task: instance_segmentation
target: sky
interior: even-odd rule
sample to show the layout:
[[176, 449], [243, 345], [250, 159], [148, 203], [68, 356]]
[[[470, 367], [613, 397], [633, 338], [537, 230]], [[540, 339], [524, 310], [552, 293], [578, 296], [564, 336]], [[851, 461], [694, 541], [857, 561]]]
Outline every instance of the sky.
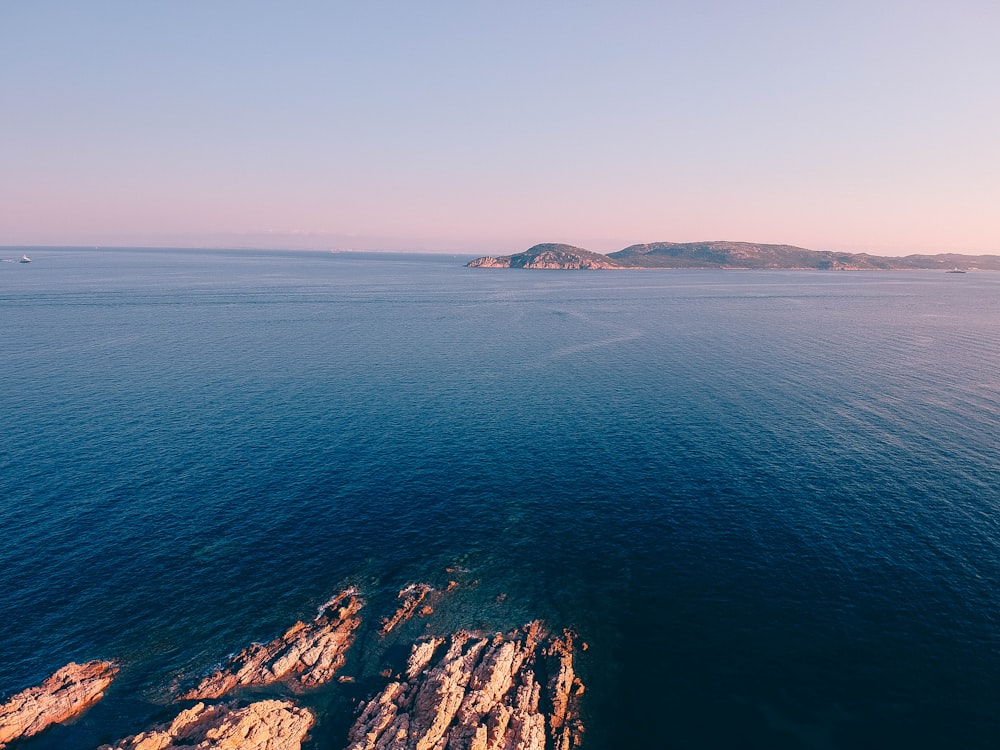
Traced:
[[933, 252], [1000, 253], [1000, 3], [995, 0], [884, 0], [529, 2], [162, 0], [0, 0], [0, 245], [95, 245], [408, 250], [483, 253], [517, 253], [538, 242], [564, 242], [606, 253], [638, 242], [730, 240], [887, 255]]

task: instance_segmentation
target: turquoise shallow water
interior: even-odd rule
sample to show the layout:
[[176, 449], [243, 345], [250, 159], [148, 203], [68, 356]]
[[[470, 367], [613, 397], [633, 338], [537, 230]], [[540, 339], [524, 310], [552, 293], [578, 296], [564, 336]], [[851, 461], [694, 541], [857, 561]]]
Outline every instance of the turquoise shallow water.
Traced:
[[[30, 265], [0, 264], [0, 417], [0, 588], [0, 696], [36, 683], [70, 659], [119, 658], [125, 669], [105, 700], [78, 723], [24, 744], [26, 748], [88, 748], [119, 738], [164, 715], [170, 682], [196, 676], [250, 641], [271, 638], [348, 582], [360, 585], [381, 615], [405, 582], [463, 577], [463, 592], [434, 615], [432, 627], [512, 627], [534, 616], [577, 629], [590, 646], [579, 662], [587, 685], [588, 747], [773, 748], [995, 747], [1000, 739], [996, 684], [1000, 668], [1000, 274], [663, 271], [588, 273], [465, 270], [465, 257], [266, 252], [38, 249]], [[309, 699], [328, 716], [316, 731], [314, 747], [341, 747], [353, 700], [366, 689], [394, 648], [366, 632], [351, 655], [358, 685], [336, 687]]]

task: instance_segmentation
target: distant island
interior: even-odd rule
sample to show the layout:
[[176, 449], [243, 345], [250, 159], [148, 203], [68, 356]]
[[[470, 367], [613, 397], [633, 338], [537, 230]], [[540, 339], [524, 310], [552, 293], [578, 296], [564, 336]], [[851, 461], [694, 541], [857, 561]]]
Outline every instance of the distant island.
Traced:
[[466, 266], [474, 268], [510, 268], [572, 270], [668, 269], [735, 269], [844, 270], [900, 270], [923, 269], [950, 270], [1000, 270], [1000, 255], [965, 255], [950, 253], [931, 255], [911, 255], [903, 257], [886, 257], [867, 254], [811, 250], [792, 246], [720, 241], [680, 243], [663, 242], [633, 245], [609, 254], [601, 254], [565, 244], [550, 243], [538, 244], [521, 253], [507, 256], [485, 256], [470, 261]]

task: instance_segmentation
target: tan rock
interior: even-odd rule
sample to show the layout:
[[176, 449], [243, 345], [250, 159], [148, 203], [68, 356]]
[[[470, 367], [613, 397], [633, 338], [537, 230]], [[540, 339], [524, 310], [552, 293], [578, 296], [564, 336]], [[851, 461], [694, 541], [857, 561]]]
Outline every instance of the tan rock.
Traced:
[[[393, 682], [364, 707], [349, 734], [349, 750], [505, 750], [564, 750], [579, 745], [583, 730], [578, 711], [579, 693], [574, 691], [578, 681], [573, 670], [573, 635], [567, 630], [561, 638], [548, 638], [538, 620], [513, 633], [487, 636], [458, 631], [450, 639], [430, 638], [414, 644], [406, 672], [406, 682]], [[546, 716], [540, 707], [542, 688], [539, 677], [552, 674], [545, 687], [547, 705], [554, 707]]]
[[295, 706], [289, 701], [265, 700], [242, 707], [231, 704], [206, 706], [203, 702], [181, 712], [172, 722], [122, 740], [116, 744], [103, 746], [100, 750], [193, 750], [298, 750], [314, 723], [314, 716], [309, 710]]
[[431, 637], [418, 643], [413, 646], [409, 660], [408, 659], [407, 679], [412, 681], [418, 677], [427, 666], [440, 645], [444, 643], [445, 639]]
[[14, 739], [31, 737], [53, 724], [63, 722], [75, 717], [102, 698], [118, 670], [117, 666], [108, 661], [91, 661], [84, 664], [71, 663], [60, 669], [38, 686], [27, 689], [13, 696], [0, 706], [0, 749]]
[[561, 638], [555, 638], [544, 650], [548, 663], [548, 671], [551, 676], [548, 685], [548, 694], [552, 708], [549, 717], [549, 726], [555, 750], [567, 750], [578, 745], [582, 741], [583, 727], [580, 717], [579, 701], [584, 691], [584, 685], [575, 674], [573, 663], [574, 634], [567, 629]]
[[236, 687], [267, 684], [284, 680], [294, 689], [307, 689], [329, 682], [343, 665], [361, 619], [358, 614], [364, 603], [356, 589], [350, 587], [326, 603], [312, 623], [297, 622], [282, 636], [266, 644], [253, 644], [232, 658], [218, 671], [202, 680], [196, 688], [182, 695], [182, 699], [213, 699], [221, 697]]

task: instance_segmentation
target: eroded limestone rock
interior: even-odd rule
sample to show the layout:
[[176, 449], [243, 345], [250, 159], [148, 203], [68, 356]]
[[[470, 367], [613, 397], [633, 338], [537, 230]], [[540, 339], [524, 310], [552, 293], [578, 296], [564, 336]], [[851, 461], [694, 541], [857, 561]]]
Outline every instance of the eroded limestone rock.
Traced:
[[308, 689], [330, 681], [343, 664], [361, 620], [358, 614], [364, 603], [356, 589], [350, 587], [326, 603], [312, 623], [297, 622], [282, 636], [266, 644], [254, 644], [234, 656], [218, 671], [201, 681], [197, 687], [182, 695], [182, 699], [216, 699], [239, 686], [262, 685], [284, 680], [294, 689]]
[[105, 661], [91, 661], [84, 664], [71, 663], [60, 669], [38, 686], [27, 689], [13, 696], [0, 706], [0, 749], [13, 740], [33, 736], [53, 724], [63, 722], [75, 717], [102, 698], [118, 670], [115, 664]]
[[[484, 636], [460, 631], [449, 639], [430, 638], [413, 645], [406, 672], [406, 681], [392, 681], [377, 697], [365, 704], [349, 735], [349, 750], [515, 750], [569, 750], [582, 742], [583, 727], [579, 717], [579, 697], [584, 689], [573, 669], [573, 635], [567, 630], [561, 638], [548, 638], [538, 620], [513, 633]], [[544, 714], [542, 689], [550, 713]]]
[[200, 702], [188, 709], [181, 711], [173, 721], [125, 739], [114, 745], [103, 746], [100, 750], [171, 750], [175, 749], [276, 750], [299, 750], [303, 741], [314, 723], [314, 716], [308, 709], [297, 707], [288, 701], [265, 700], [241, 707], [234, 704], [208, 705]]

